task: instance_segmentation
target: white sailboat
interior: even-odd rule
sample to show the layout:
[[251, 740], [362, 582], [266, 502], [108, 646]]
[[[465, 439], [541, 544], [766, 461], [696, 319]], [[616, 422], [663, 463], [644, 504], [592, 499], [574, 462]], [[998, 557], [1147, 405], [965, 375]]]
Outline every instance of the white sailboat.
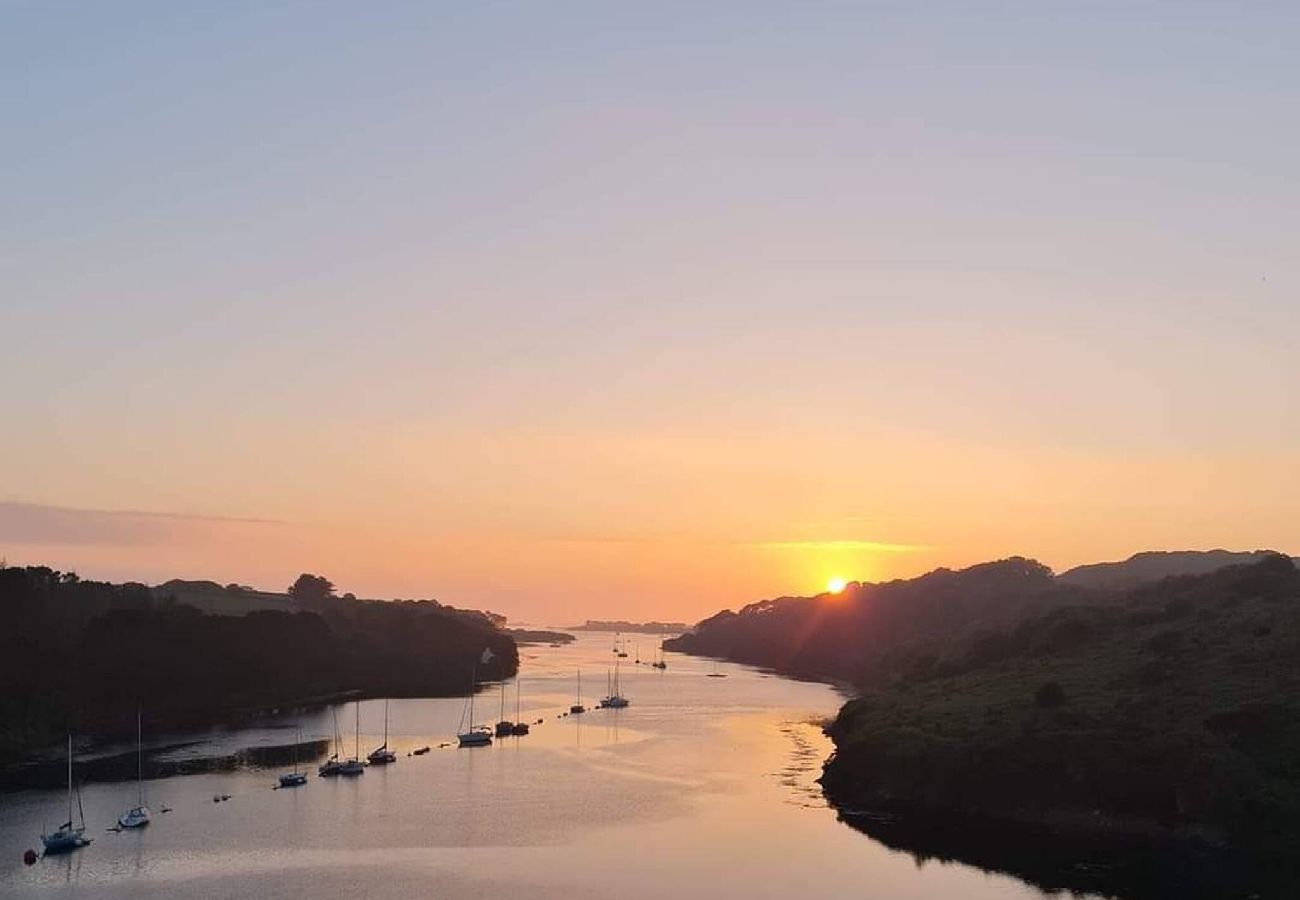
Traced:
[[506, 686], [504, 680], [501, 683], [501, 697], [500, 718], [495, 727], [495, 736], [499, 738], [509, 736], [512, 734], [514, 723], [505, 719], [505, 700]]
[[338, 774], [346, 776], [353, 776], [364, 774], [365, 768], [365, 762], [360, 758], [359, 749], [359, 719], [360, 701], [356, 701], [355, 706], [356, 715], [355, 730], [355, 743], [354, 756], [345, 761], [340, 765]]
[[118, 825], [122, 828], [140, 828], [148, 825], [151, 820], [150, 810], [144, 802], [143, 793], [142, 766], [142, 711], [138, 707], [137, 714], [137, 806], [129, 810], [118, 817]]
[[516, 679], [516, 719], [511, 732], [512, 736], [520, 736], [529, 734], [530, 730], [529, 723], [522, 721], [520, 717], [520, 694], [521, 692], [520, 681], [517, 674]]
[[367, 758], [371, 765], [384, 765], [396, 762], [396, 754], [388, 748], [389, 699], [385, 698], [384, 727], [384, 739], [382, 745], [371, 752]]
[[333, 706], [332, 710], [334, 735], [333, 740], [334, 751], [331, 755], [318, 769], [318, 774], [323, 777], [338, 776], [341, 771], [342, 763], [339, 758], [339, 751], [341, 743], [341, 735], [339, 729], [337, 717], [337, 708]]
[[585, 713], [586, 709], [581, 700], [581, 669], [577, 670], [577, 691], [576, 702], [569, 709], [570, 714], [580, 714]]
[[613, 672], [612, 681], [608, 688], [608, 694], [601, 702], [601, 707], [606, 708], [625, 708], [631, 702], [621, 695], [620, 675], [617, 662]]
[[490, 648], [485, 648], [481, 657], [472, 668], [467, 707], [463, 710], [461, 724], [457, 736], [459, 747], [470, 747], [491, 745], [493, 737], [492, 732], [485, 726], [475, 726], [474, 721], [474, 697], [476, 685], [477, 664], [481, 661], [484, 665], [491, 660], [493, 654]]
[[305, 785], [307, 781], [307, 773], [298, 769], [298, 748], [301, 741], [301, 729], [299, 725], [296, 729], [295, 743], [293, 749], [293, 769], [290, 773], [280, 774], [279, 779], [279, 787], [295, 787]]
[[74, 827], [72, 806], [73, 796], [73, 777], [72, 738], [69, 733], [68, 742], [68, 804], [67, 821], [52, 833], [48, 834], [42, 833], [41, 838], [46, 855], [66, 853], [88, 845], [94, 839], [85, 837], [84, 833], [85, 829], [84, 813], [81, 809], [79, 792], [77, 796], [80, 816], [80, 824]]

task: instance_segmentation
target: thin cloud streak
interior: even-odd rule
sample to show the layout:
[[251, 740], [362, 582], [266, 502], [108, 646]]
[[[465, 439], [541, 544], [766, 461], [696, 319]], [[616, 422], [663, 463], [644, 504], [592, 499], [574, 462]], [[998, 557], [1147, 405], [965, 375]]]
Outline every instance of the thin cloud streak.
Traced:
[[926, 551], [934, 548], [926, 545], [901, 544], [882, 542], [854, 540], [831, 540], [829, 541], [791, 541], [749, 542], [745, 545], [766, 549], [819, 550], [847, 550], [889, 553], [905, 553]]

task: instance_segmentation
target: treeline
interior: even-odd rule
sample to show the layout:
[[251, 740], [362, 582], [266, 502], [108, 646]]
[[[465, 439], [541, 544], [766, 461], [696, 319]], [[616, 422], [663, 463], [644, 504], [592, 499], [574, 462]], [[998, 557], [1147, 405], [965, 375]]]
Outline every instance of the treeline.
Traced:
[[0, 637], [0, 763], [11, 762], [54, 741], [69, 728], [80, 734], [109, 734], [129, 724], [139, 703], [157, 728], [207, 722], [215, 717], [352, 692], [365, 696], [443, 696], [466, 692], [474, 663], [486, 647], [494, 651], [491, 663], [478, 668], [479, 681], [513, 676], [519, 664], [515, 642], [483, 614], [446, 607], [432, 601], [380, 602], [337, 597], [327, 579], [304, 575], [291, 593], [299, 612], [260, 610], [241, 616], [206, 615], [140, 585], [88, 581], [44, 567], [0, 568], [0, 612], [7, 624]]

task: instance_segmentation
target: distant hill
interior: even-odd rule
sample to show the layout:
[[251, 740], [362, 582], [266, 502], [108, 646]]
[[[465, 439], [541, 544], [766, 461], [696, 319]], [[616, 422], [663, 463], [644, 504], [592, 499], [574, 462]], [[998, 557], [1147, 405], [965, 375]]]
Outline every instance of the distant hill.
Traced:
[[1057, 575], [1058, 580], [1066, 584], [1103, 590], [1124, 590], [1152, 581], [1171, 576], [1204, 574], [1230, 565], [1251, 564], [1261, 561], [1272, 553], [1264, 550], [1236, 552], [1218, 549], [1207, 551], [1151, 551], [1138, 553], [1123, 561], [1099, 563], [1079, 566]]
[[156, 599], [174, 598], [177, 603], [193, 607], [205, 613], [220, 615], [243, 615], [259, 610], [297, 611], [300, 607], [288, 594], [267, 592], [235, 584], [223, 586], [215, 582], [202, 580], [192, 581], [173, 579], [150, 589]]
[[566, 630], [658, 634], [678, 634], [688, 630], [688, 624], [679, 622], [655, 622], [637, 623], [620, 620], [612, 621], [588, 620], [585, 624], [571, 627]]
[[790, 674], [863, 683], [892, 675], [919, 664], [938, 665], [947, 647], [1008, 627], [1028, 616], [1087, 599], [1088, 591], [1057, 581], [1045, 565], [1018, 557], [957, 570], [940, 569], [916, 578], [879, 584], [851, 584], [842, 593], [768, 600], [746, 606], [738, 612], [726, 610], [698, 623], [693, 631], [665, 643], [668, 649], [771, 667]]
[[[1300, 897], [1300, 676], [1300, 574], [1289, 557], [1266, 553], [1259, 562], [1145, 583], [1109, 603], [1061, 606], [948, 655], [943, 665], [921, 664], [890, 682], [877, 682], [843, 707], [831, 730], [837, 749], [822, 778], [828, 794], [847, 816], [862, 828], [891, 845], [1015, 872], [1046, 887], [1139, 897]], [[1072, 864], [1051, 872], [1042, 864], [1054, 854]]]

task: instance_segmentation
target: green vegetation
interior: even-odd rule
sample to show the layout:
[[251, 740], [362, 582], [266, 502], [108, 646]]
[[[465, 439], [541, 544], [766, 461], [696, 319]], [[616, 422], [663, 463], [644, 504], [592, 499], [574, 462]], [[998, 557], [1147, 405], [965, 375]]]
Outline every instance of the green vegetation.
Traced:
[[[335, 596], [327, 580], [307, 575], [309, 588], [292, 594], [289, 608], [257, 608], [245, 615], [208, 615], [142, 585], [118, 585], [89, 581], [43, 567], [0, 568], [0, 606], [7, 626], [0, 639], [0, 764], [11, 763], [54, 742], [69, 729], [81, 735], [102, 736], [129, 729], [138, 703], [155, 728], [211, 723], [212, 719], [333, 696], [445, 696], [465, 692], [474, 662], [486, 647], [494, 651], [492, 663], [477, 670], [482, 681], [513, 676], [518, 662], [516, 643], [488, 614], [452, 608], [433, 601], [372, 601]], [[187, 582], [191, 592], [217, 598], [245, 593], [247, 589]]]
[[1300, 575], [1289, 558], [1271, 555], [1255, 565], [1229, 567], [1206, 575], [1174, 577], [1135, 589], [1109, 602], [1065, 607], [1026, 620], [1013, 628], [953, 647], [939, 659], [922, 661], [909, 673], [870, 687], [843, 708], [830, 730], [838, 749], [825, 771], [826, 790], [840, 806], [933, 817], [958, 817], [1041, 824], [1066, 832], [1081, 830], [1196, 843], [1247, 859], [1236, 885], [1243, 890], [1294, 882], [1300, 863], [1294, 843], [1300, 832]]

